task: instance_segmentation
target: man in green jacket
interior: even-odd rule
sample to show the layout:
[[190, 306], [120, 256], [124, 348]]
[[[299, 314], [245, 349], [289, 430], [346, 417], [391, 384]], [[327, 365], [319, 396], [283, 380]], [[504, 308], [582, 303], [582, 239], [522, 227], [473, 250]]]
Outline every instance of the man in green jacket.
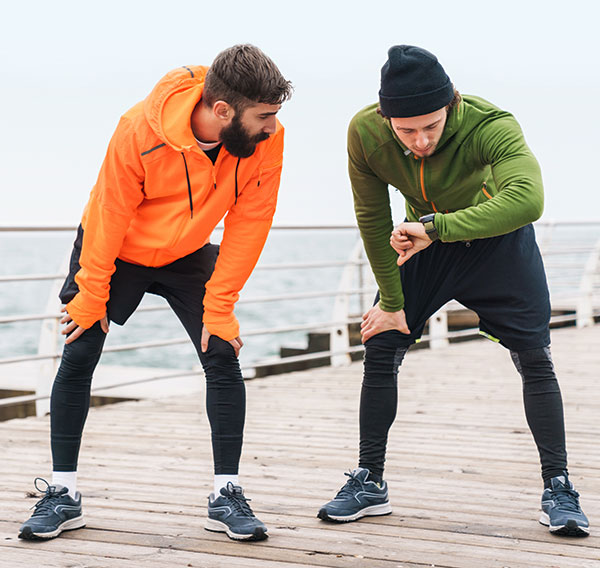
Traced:
[[[568, 478], [562, 401], [549, 350], [550, 303], [544, 268], [531, 223], [540, 217], [543, 207], [543, 188], [539, 165], [527, 145], [515, 117], [478, 97], [459, 95], [434, 54], [415, 46], [392, 46], [382, 70], [379, 102], [360, 111], [350, 123], [348, 138], [349, 170], [358, 225], [379, 290], [375, 305], [363, 316], [362, 339], [365, 345], [364, 372], [360, 405], [360, 444], [359, 467], [347, 475], [349, 479], [336, 497], [321, 508], [317, 516], [326, 521], [348, 522], [367, 516], [388, 514], [392, 511], [383, 474], [388, 431], [394, 420], [397, 406], [397, 372], [407, 350], [421, 335], [427, 319], [452, 298], [478, 313], [482, 333], [507, 347], [522, 379], [526, 417], [539, 451], [544, 485], [541, 522], [556, 534], [575, 536], [589, 535], [589, 523], [579, 504], [579, 496]], [[388, 189], [390, 185], [402, 192], [406, 202], [406, 221], [393, 228]]]

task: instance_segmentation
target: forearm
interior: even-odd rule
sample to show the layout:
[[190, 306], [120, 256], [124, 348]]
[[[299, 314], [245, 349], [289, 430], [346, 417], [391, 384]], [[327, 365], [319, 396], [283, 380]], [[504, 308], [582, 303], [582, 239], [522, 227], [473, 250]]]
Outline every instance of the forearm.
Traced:
[[489, 200], [481, 204], [445, 214], [435, 214], [435, 225], [441, 240], [447, 242], [485, 238], [506, 234], [535, 221], [541, 216], [543, 209], [543, 193], [532, 188], [518, 188], [514, 189], [506, 189]]
[[364, 184], [360, 179], [351, 177], [354, 197], [355, 213], [363, 244], [380, 293], [380, 304], [383, 311], [393, 312], [402, 309], [404, 305], [404, 300], [400, 276], [397, 265], [398, 254], [390, 246], [390, 238], [393, 228], [392, 215], [386, 186]]
[[259, 258], [265, 243], [271, 224], [271, 219], [263, 220], [252, 220], [227, 216], [225, 223], [225, 229], [214, 273], [207, 284], [204, 302], [204, 323], [211, 334], [216, 335], [227, 341], [231, 340], [240, 335], [239, 324], [234, 314], [234, 306], [239, 298], [239, 294], [252, 272]]

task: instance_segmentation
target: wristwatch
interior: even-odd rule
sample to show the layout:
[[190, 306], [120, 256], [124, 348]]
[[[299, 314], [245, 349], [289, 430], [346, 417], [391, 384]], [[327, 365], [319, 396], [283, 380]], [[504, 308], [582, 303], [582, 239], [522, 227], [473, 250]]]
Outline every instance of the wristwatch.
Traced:
[[435, 213], [430, 213], [432, 214], [425, 215], [419, 218], [419, 222], [421, 222], [424, 226], [425, 230], [431, 241], [435, 241], [439, 239], [439, 235], [434, 223]]

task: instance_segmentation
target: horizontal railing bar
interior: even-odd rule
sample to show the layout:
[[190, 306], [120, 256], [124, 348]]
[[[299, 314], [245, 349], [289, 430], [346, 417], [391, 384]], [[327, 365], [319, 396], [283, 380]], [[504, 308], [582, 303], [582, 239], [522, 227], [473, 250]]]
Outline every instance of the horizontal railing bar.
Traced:
[[[289, 263], [267, 264], [258, 264], [254, 270], [282, 270], [316, 268], [325, 268], [349, 266], [365, 266], [369, 264], [367, 258], [355, 261], [328, 261], [308, 263]], [[23, 275], [8, 275], [0, 276], [0, 283], [5, 282], [58, 280], [65, 278], [67, 274], [25, 274]], [[551, 249], [543, 251], [543, 256], [554, 255], [575, 254], [580, 253], [582, 254], [591, 252], [595, 247], [591, 246], [583, 248], [571, 248]], [[584, 269], [586, 259], [582, 259], [580, 264], [571, 262], [564, 263], [545, 262], [545, 269]]]
[[550, 263], [546, 262], [544, 264], [546, 271], [550, 270], [577, 269], [583, 270], [585, 266], [585, 259], [581, 259], [583, 260], [579, 263], [572, 263], [566, 264], [554, 263]]
[[311, 263], [294, 263], [262, 264], [264, 265], [258, 264], [255, 268], [255, 270], [269, 270], [292, 269], [317, 268], [344, 267], [342, 266], [359, 266], [368, 265], [368, 260], [366, 259], [356, 261], [333, 261], [329, 262], [327, 261]]
[[[371, 287], [369, 288], [364, 288], [345, 290], [311, 292], [294, 294], [284, 294], [280, 295], [245, 298], [240, 299], [236, 304], [246, 304], [304, 299], [325, 298], [340, 295], [348, 295], [371, 294], [376, 292], [376, 288]], [[0, 317], [0, 324], [52, 319], [62, 318], [63, 314], [55, 313], [57, 314], [42, 314], [12, 315]], [[155, 306], [146, 306], [138, 308], [135, 312], [144, 312], [170, 310], [170, 306], [166, 305], [159, 305]]]
[[0, 365], [7, 364], [15, 364], [24, 362], [35, 361], [39, 361], [58, 358], [62, 355], [58, 353], [52, 354], [36, 354], [5, 358], [0, 359]]
[[[352, 318], [345, 321], [337, 322], [325, 322], [269, 329], [269, 328], [253, 330], [244, 333], [243, 335], [247, 337], [251, 336], [281, 333], [299, 331], [306, 331], [324, 329], [346, 325], [353, 323], [359, 323], [362, 318]], [[135, 343], [109, 347], [104, 348], [104, 352], [116, 352], [154, 347], [160, 347], [188, 343], [190, 338], [184, 337], [168, 340], [159, 341]], [[53, 354], [42, 354], [0, 359], [0, 364], [11, 364], [30, 361], [35, 361], [58, 358], [62, 357], [60, 353]], [[550, 323], [556, 323], [576, 320], [576, 312], [570, 314], [566, 314], [551, 316]], [[468, 330], [451, 331], [449, 337], [457, 337], [464, 333], [468, 334]], [[600, 310], [594, 310], [594, 317], [600, 315]]]
[[[77, 226], [0, 226], [0, 232], [64, 232], [77, 230]], [[358, 226], [351, 224], [341, 224], [339, 225], [272, 225], [271, 230], [345, 230], [358, 230]], [[218, 225], [212, 230], [221, 231], [224, 229], [224, 225]]]
[[[363, 351], [364, 345], [350, 346], [346, 350], [316, 352], [302, 355], [259, 361], [250, 366], [244, 366], [241, 371], [250, 371], [258, 368], [282, 364], [299, 362], [326, 357], [330, 357]], [[92, 390], [92, 395], [106, 390], [161, 380], [198, 375], [202, 375], [203, 371], [199, 369], [171, 373], [110, 385], [103, 386]], [[42, 396], [30, 395], [0, 399], [0, 407], [48, 399], [49, 395]], [[469, 328], [462, 330], [451, 331], [435, 339], [452, 339], [466, 337], [482, 337], [478, 328]], [[558, 323], [576, 320], [576, 313], [551, 317], [550, 323]], [[427, 334], [421, 337], [421, 341], [432, 341], [431, 335]], [[593, 313], [594, 317], [600, 317], [600, 310]]]
[[[298, 331], [316, 331], [361, 322], [363, 318], [350, 318], [346, 320], [334, 322], [320, 322], [275, 328], [265, 328], [245, 331], [242, 335], [248, 337], [262, 335], [284, 333]], [[102, 352], [116, 352], [141, 348], [158, 347], [186, 343], [190, 342], [188, 337], [182, 337], [169, 340], [147, 342], [127, 344], [105, 348]]]
[[0, 232], [59, 232], [74, 231], [78, 228], [75, 226], [0, 226]]
[[[72, 231], [76, 230], [78, 226], [72, 225], [46, 226], [35, 226], [0, 226], [0, 232], [49, 232]], [[568, 226], [581, 226], [600, 225], [600, 220], [589, 219], [587, 220], [561, 220], [557, 221], [543, 219], [533, 223], [537, 227], [545, 227], [552, 228]], [[341, 224], [339, 225], [273, 225], [270, 229], [279, 230], [303, 230], [312, 229], [325, 230], [348, 229], [357, 229], [358, 227], [353, 224]], [[217, 230], [223, 230], [223, 224], [214, 228]]]
[[[317, 331], [321, 329], [328, 329], [332, 327], [337, 327], [360, 322], [362, 318], [351, 318], [343, 321], [331, 322], [320, 322], [275, 328], [269, 328], [250, 330], [243, 333], [244, 337], [292, 332], [297, 331]], [[118, 345], [103, 348], [103, 353], [117, 352], [137, 349], [168, 346], [187, 343], [190, 341], [188, 337], [181, 337], [168, 340], [161, 340]], [[61, 353], [55, 353], [53, 354], [42, 354], [30, 355], [0, 359], [0, 365], [42, 360], [53, 359], [61, 357]]]
[[61, 317], [65, 314], [55, 314], [40, 314], [18, 315], [14, 315], [4, 316], [0, 317], [0, 324], [13, 323], [42, 320], [63, 318]]
[[[356, 261], [343, 261], [304, 263], [267, 264], [257, 265], [254, 270], [272, 270], [295, 269], [320, 268], [342, 267], [347, 266], [363, 266], [369, 264], [367, 259]], [[5, 282], [32, 281], [55, 280], [63, 279], [68, 275], [64, 274], [29, 274], [25, 275], [12, 275], [0, 276], [0, 283]]]
[[373, 294], [378, 290], [376, 287], [342, 290], [311, 292], [292, 294], [287, 294], [270, 296], [254, 297], [246, 299], [242, 298], [236, 303], [240, 304], [257, 303], [279, 301], [305, 299], [311, 299], [323, 297], [329, 297], [341, 295]]
[[30, 274], [26, 275], [14, 275], [0, 276], [0, 282], [27, 281], [61, 280], [65, 278], [67, 274]]
[[[346, 350], [333, 352], [329, 351], [312, 353], [300, 356], [287, 357], [269, 361], [259, 362], [251, 366], [246, 366], [242, 367], [242, 372], [255, 370], [257, 368], [269, 366], [275, 364], [299, 362], [324, 357], [328, 357], [362, 351], [363, 345], [350, 347]], [[204, 375], [201, 369], [195, 370], [186, 370], [133, 380], [100, 387], [91, 390], [92, 396], [100, 392], [112, 389], [117, 388], [161, 380], [199, 375]], [[24, 395], [16, 397], [9, 397], [4, 399], [0, 399], [0, 407], [32, 402], [49, 399], [49, 395], [40, 396], [32, 395]]]
[[584, 247], [569, 247], [541, 249], [541, 253], [544, 258], [548, 256], [559, 255], [587, 254], [594, 250], [594, 246], [588, 246]]

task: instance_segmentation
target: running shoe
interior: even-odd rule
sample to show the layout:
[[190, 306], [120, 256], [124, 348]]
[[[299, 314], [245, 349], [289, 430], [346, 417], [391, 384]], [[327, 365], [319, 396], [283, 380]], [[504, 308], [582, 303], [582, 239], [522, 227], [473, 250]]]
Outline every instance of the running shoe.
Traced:
[[[81, 495], [77, 491], [75, 500], [68, 495], [68, 488], [58, 485], [51, 485], [45, 480], [41, 478], [36, 478], [34, 484], [37, 490], [45, 494], [36, 504], [34, 514], [20, 527], [19, 538], [29, 540], [51, 539], [57, 537], [64, 531], [77, 529], [85, 526], [85, 521], [82, 514]], [[38, 486], [38, 481], [42, 481], [46, 486], [45, 491]]]
[[539, 522], [549, 527], [549, 531], [554, 534], [568, 536], [584, 537], [589, 535], [589, 521], [579, 505], [579, 493], [575, 490], [573, 485], [565, 475], [555, 477], [550, 480], [550, 486], [543, 491], [541, 502], [542, 513]]
[[386, 515], [392, 513], [392, 508], [388, 498], [388, 489], [385, 480], [380, 484], [367, 480], [370, 470], [363, 468], [358, 468], [344, 474], [350, 478], [337, 494], [333, 500], [325, 504], [319, 511], [317, 516], [324, 521], [347, 522], [354, 521], [366, 516], [373, 516]]
[[235, 540], [258, 541], [268, 538], [267, 528], [254, 514], [249, 504], [250, 499], [246, 498], [241, 487], [229, 482], [226, 487], [221, 489], [218, 498], [212, 492], [208, 499], [208, 518], [205, 526], [206, 530], [217, 532], [225, 532], [229, 538]]

